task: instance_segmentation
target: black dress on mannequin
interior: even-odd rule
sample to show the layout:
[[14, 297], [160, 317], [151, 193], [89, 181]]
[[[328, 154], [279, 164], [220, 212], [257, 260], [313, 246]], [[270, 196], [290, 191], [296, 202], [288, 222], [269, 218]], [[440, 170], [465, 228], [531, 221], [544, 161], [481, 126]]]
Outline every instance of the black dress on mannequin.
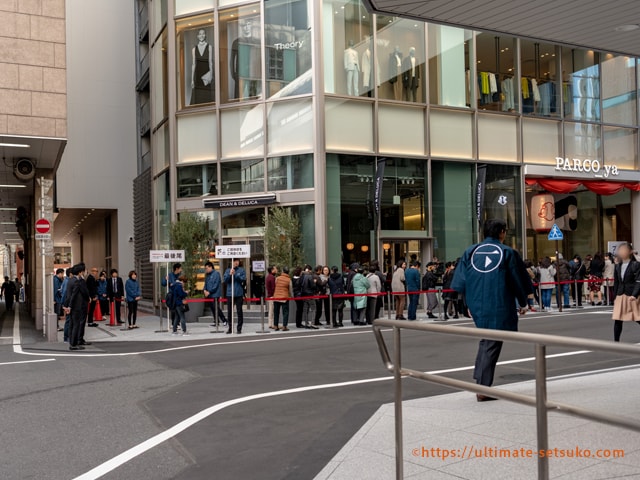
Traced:
[[203, 77], [209, 72], [210, 68], [209, 55], [211, 55], [211, 48], [210, 44], [206, 43], [206, 47], [201, 55], [199, 47], [195, 45], [195, 71], [193, 80], [194, 86], [191, 95], [190, 105], [205, 103], [209, 103], [214, 101], [214, 87], [213, 76], [211, 76], [211, 83], [205, 84]]

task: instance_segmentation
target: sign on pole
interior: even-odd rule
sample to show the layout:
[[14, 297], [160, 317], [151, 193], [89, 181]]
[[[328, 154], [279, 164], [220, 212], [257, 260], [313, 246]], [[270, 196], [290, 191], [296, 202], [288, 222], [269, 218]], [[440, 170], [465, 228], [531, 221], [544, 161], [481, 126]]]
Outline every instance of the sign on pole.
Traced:
[[266, 264], [264, 260], [260, 260], [262, 261], [253, 261], [252, 264], [252, 270], [255, 272], [265, 272], [266, 270]]
[[36, 232], [40, 234], [46, 234], [50, 232], [51, 225], [49, 221], [45, 218], [41, 218], [36, 221], [35, 226]]
[[559, 227], [555, 223], [548, 234], [548, 240], [552, 241], [556, 241], [563, 240], [564, 237], [562, 232]]
[[51, 234], [49, 233], [36, 233], [34, 237], [35, 237], [35, 240], [50, 240], [51, 238]]
[[250, 250], [251, 250], [250, 245], [225, 245], [221, 246], [215, 246], [215, 257], [219, 259], [239, 259], [250, 258], [251, 255]]
[[185, 250], [150, 250], [149, 255], [149, 259], [150, 263], [162, 263], [181, 262], [185, 260]]

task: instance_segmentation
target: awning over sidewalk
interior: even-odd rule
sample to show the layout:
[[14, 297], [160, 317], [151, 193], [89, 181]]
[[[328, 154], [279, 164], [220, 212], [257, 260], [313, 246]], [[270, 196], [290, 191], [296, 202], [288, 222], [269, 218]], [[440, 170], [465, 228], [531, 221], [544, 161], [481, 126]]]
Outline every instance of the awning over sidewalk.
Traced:
[[617, 193], [626, 188], [633, 191], [640, 192], [640, 182], [616, 182], [602, 181], [580, 180], [559, 179], [539, 178], [526, 178], [526, 184], [532, 186], [537, 184], [549, 192], [553, 193], [564, 194], [572, 192], [582, 186], [599, 195], [612, 195]]

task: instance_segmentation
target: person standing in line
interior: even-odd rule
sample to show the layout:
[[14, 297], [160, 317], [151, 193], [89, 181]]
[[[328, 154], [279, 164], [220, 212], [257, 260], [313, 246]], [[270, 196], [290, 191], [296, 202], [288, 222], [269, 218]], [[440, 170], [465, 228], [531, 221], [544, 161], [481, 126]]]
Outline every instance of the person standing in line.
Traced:
[[600, 253], [598, 251], [593, 257], [590, 263], [590, 267], [588, 281], [589, 279], [588, 287], [590, 294], [590, 301], [592, 306], [596, 306], [595, 300], [596, 294], [598, 302], [597, 306], [602, 306], [602, 288], [605, 264]]
[[557, 280], [559, 283], [556, 290], [557, 294], [557, 301], [558, 305], [563, 301], [563, 310], [571, 308], [570, 301], [571, 268], [570, 263], [566, 261], [561, 253], [558, 252], [556, 264]]
[[83, 328], [86, 321], [90, 296], [84, 277], [86, 269], [85, 265], [81, 263], [72, 268], [72, 272], [74, 276], [74, 281], [69, 283], [68, 288], [68, 294], [65, 303], [66, 311], [70, 314], [71, 318], [69, 341], [69, 350], [75, 351], [80, 350], [84, 350], [85, 346], [92, 343], [84, 341], [83, 336], [84, 330]]
[[614, 302], [614, 290], [613, 288], [614, 284], [615, 264], [613, 255], [609, 252], [605, 255], [603, 277], [604, 275], [604, 286], [606, 294], [606, 299], [609, 306], [612, 306]]
[[575, 280], [572, 284], [572, 290], [574, 303], [573, 307], [582, 308], [582, 303], [583, 293], [584, 287], [582, 282], [585, 278], [587, 274], [586, 265], [582, 262], [582, 258], [578, 255], [575, 255], [573, 259], [572, 276], [574, 281]]
[[331, 326], [330, 315], [331, 315], [330, 308], [330, 304], [328, 296], [329, 291], [328, 288], [328, 281], [330, 272], [327, 266], [318, 265], [316, 268], [316, 274], [318, 290], [318, 295], [326, 296], [326, 298], [316, 299], [316, 309], [314, 325], [319, 327], [321, 324], [321, 319], [324, 306], [324, 312], [325, 322], [327, 326]]
[[[381, 271], [379, 262], [377, 260], [372, 262], [370, 270], [375, 273], [378, 277], [380, 281], [380, 293], [383, 293], [387, 291], [385, 287], [386, 277]], [[378, 295], [376, 301], [375, 313], [373, 318], [375, 319], [380, 318], [380, 313], [384, 305], [384, 295]]]
[[121, 318], [121, 303], [124, 296], [124, 285], [122, 279], [119, 277], [117, 269], [111, 269], [110, 273], [112, 277], [108, 280], [107, 287], [107, 295], [109, 299], [109, 302], [114, 304], [115, 315], [118, 326], [123, 324]]
[[366, 278], [370, 285], [366, 293], [370, 295], [367, 298], [366, 314], [365, 316], [367, 324], [371, 325], [377, 317], [377, 305], [379, 297], [379, 294], [382, 290], [381, 280], [372, 267], [366, 276]]
[[296, 324], [296, 328], [304, 328], [302, 322], [304, 306], [304, 301], [297, 298], [302, 296], [302, 267], [296, 267], [293, 274], [292, 285], [294, 298], [296, 298], [295, 302], [296, 310], [295, 318]]
[[540, 263], [538, 270], [541, 294], [542, 311], [551, 312], [551, 299], [554, 286], [556, 271], [552, 264], [549, 257], [544, 257]]
[[450, 318], [449, 306], [451, 305], [454, 314], [453, 319], [459, 319], [459, 313], [458, 293], [452, 290], [451, 285], [454, 277], [456, 265], [452, 262], [447, 262], [445, 271], [443, 275], [443, 293], [444, 303], [443, 307], [444, 313], [443, 320], [445, 321]]
[[13, 306], [15, 295], [15, 284], [9, 280], [8, 276], [4, 276], [4, 282], [0, 288], [0, 298], [4, 295], [6, 310], [8, 311], [13, 311]]
[[[526, 312], [527, 298], [532, 291], [532, 285], [522, 258], [515, 250], [503, 244], [507, 229], [505, 220], [491, 219], [484, 223], [484, 241], [467, 249], [456, 269], [451, 288], [465, 296], [468, 308], [476, 326], [480, 328], [497, 330], [518, 331], [518, 313], [523, 316]], [[474, 378], [478, 384], [488, 386], [493, 384], [496, 365], [503, 345], [502, 341], [483, 339], [479, 343], [474, 372]], [[485, 395], [477, 394], [477, 401], [481, 402], [496, 399]]]
[[102, 315], [102, 320], [106, 320], [106, 314], [109, 310], [109, 305], [107, 293], [107, 276], [104, 270], [100, 272], [99, 277], [97, 283], [97, 292], [99, 304]]
[[[167, 292], [169, 292], [174, 284], [182, 274], [182, 267], [181, 263], [174, 263], [172, 267], [172, 271], [168, 273], [166, 277], [161, 280], [161, 286], [167, 288]], [[175, 309], [170, 309], [170, 316], [172, 323], [175, 316]]]
[[614, 321], [614, 341], [619, 343], [623, 327], [624, 321], [635, 321], [640, 325], [640, 262], [638, 262], [633, 254], [631, 247], [627, 242], [619, 245], [616, 251], [618, 262], [615, 267], [614, 278], [614, 289], [615, 297], [612, 318]]
[[57, 316], [57, 331], [62, 331], [58, 324], [59, 319], [63, 314], [62, 305], [64, 298], [62, 290], [62, 285], [64, 281], [65, 277], [64, 273], [64, 269], [58, 268], [53, 279], [54, 310]]
[[184, 289], [184, 285], [187, 280], [186, 276], [179, 276], [174, 282], [171, 287], [174, 299], [174, 309], [175, 313], [172, 324], [172, 332], [174, 335], [178, 335], [177, 328], [179, 322], [184, 336], [188, 336], [185, 314], [185, 305], [184, 300], [188, 295], [189, 291]]
[[365, 295], [370, 287], [369, 281], [363, 274], [362, 267], [359, 267], [352, 280], [353, 290], [355, 297], [353, 297], [353, 307], [356, 313], [354, 325], [366, 325], [365, 313], [367, 305], [367, 297]]
[[[350, 265], [349, 270], [346, 277], [346, 281], [345, 290], [346, 294], [351, 295], [353, 294], [353, 290], [352, 281], [357, 272], [360, 267], [358, 263], [355, 262]], [[352, 324], [356, 324], [356, 309], [354, 306], [354, 297], [349, 297], [350, 311], [350, 315]]]
[[233, 306], [235, 306], [236, 312], [236, 333], [241, 335], [243, 324], [243, 308], [244, 290], [243, 283], [246, 282], [246, 273], [239, 260], [235, 259], [232, 267], [227, 268], [224, 274], [224, 283], [226, 284], [229, 327], [226, 333], [233, 334], [232, 313]]
[[[65, 279], [63, 281], [61, 289], [62, 307], [63, 307], [67, 299], [67, 295], [70, 291], [69, 286], [72, 280], [73, 280], [72, 267], [66, 269], [65, 275]], [[61, 308], [61, 315], [64, 315], [65, 319], [63, 326], [63, 340], [66, 344], [69, 340], [70, 332], [70, 313], [64, 308]]]
[[433, 262], [429, 262], [427, 265], [427, 269], [422, 280], [422, 289], [426, 291], [427, 314], [428, 318], [433, 319], [438, 318], [432, 313], [438, 306], [437, 294], [435, 291], [437, 284], [437, 277], [435, 271], [437, 264]]
[[405, 292], [405, 282], [406, 284], [405, 274], [406, 262], [402, 260], [397, 262], [397, 267], [393, 274], [392, 281], [392, 295], [395, 300], [396, 314], [396, 320], [406, 320], [403, 314], [406, 299], [404, 293], [400, 294], [400, 292]]
[[417, 313], [419, 298], [419, 294], [421, 283], [420, 266], [420, 262], [416, 261], [413, 261], [410, 267], [405, 274], [406, 283], [409, 300], [408, 313], [408, 320], [412, 321], [417, 320]]
[[[288, 267], [282, 267], [282, 272], [275, 280], [275, 285], [273, 297], [277, 300], [273, 300], [274, 310], [274, 318], [273, 322], [275, 330], [289, 331], [288, 327], [289, 313], [289, 300], [293, 295], [293, 290]], [[281, 309], [283, 316], [282, 327], [279, 327], [279, 316]]]
[[[273, 298], [276, 284], [277, 268], [276, 266], [269, 266], [267, 274], [265, 280], [265, 288], [266, 298]], [[274, 300], [267, 300], [268, 316], [268, 325], [270, 329], [275, 329], [274, 324]]]
[[227, 321], [220, 306], [220, 299], [222, 296], [222, 280], [219, 272], [214, 267], [212, 262], [209, 261], [205, 263], [205, 278], [204, 291], [203, 291], [205, 298], [211, 300], [204, 305], [209, 306], [214, 323], [209, 326], [216, 326], [216, 309], [218, 315], [217, 322], [227, 326]]
[[90, 302], [86, 322], [89, 327], [97, 327], [98, 325], [94, 320], [94, 314], [97, 302], [98, 302], [97, 288], [98, 284], [97, 285], [98, 267], [92, 267], [89, 275], [87, 276], [86, 281], [87, 288], [89, 292], [90, 298]]
[[333, 296], [332, 301], [332, 324], [333, 328], [344, 327], [343, 322], [345, 302], [344, 298], [335, 298], [336, 295], [345, 295], [344, 279], [337, 266], [333, 266], [331, 276], [330, 274], [328, 283], [330, 294]]
[[128, 311], [128, 329], [140, 328], [136, 325], [138, 301], [141, 299], [141, 290], [139, 282], [137, 280], [137, 272], [133, 270], [129, 272], [128, 279], [125, 284], [125, 292]]
[[[301, 276], [301, 297], [311, 297], [317, 295], [317, 280], [315, 274], [313, 273], [310, 265], [306, 265]], [[315, 315], [315, 299], [305, 298], [303, 301], [303, 319], [305, 328], [310, 329], [319, 329], [314, 323]]]

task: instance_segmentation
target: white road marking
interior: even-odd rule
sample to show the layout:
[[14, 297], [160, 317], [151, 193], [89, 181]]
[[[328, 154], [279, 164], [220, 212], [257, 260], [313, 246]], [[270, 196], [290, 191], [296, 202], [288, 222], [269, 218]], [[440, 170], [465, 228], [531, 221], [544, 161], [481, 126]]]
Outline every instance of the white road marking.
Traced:
[[[228, 407], [256, 400], [267, 398], [311, 391], [352, 386], [393, 380], [393, 376], [385, 376], [351, 381], [307, 386], [255, 394], [229, 400], [214, 405], [205, 409], [178, 423], [172, 427], [127, 450], [87, 472], [79, 476], [74, 480], [94, 480], [103, 476], [140, 455], [181, 433], [196, 424], [216, 413]], [[426, 372], [432, 374], [442, 374], [473, 370], [474, 365]], [[588, 351], [575, 351], [549, 355], [547, 354], [546, 359], [578, 355], [590, 352]], [[523, 358], [498, 362], [498, 365], [506, 365], [533, 361], [534, 357]], [[547, 380], [553, 380], [553, 376]]]
[[55, 358], [47, 358], [49, 359], [31, 360], [26, 361], [6, 362], [0, 363], [0, 366], [7, 365], [26, 364], [35, 363], [48, 362], [55, 361]]
[[[18, 304], [14, 311], [13, 338], [14, 353], [19, 353], [16, 350], [16, 346], [21, 350], [20, 341], [21, 341], [19, 323], [19, 306]], [[56, 361], [54, 358], [49, 358], [47, 359], [11, 362], [0, 363], [0, 365], [21, 364]], [[50, 357], [52, 355], [42, 355]]]

